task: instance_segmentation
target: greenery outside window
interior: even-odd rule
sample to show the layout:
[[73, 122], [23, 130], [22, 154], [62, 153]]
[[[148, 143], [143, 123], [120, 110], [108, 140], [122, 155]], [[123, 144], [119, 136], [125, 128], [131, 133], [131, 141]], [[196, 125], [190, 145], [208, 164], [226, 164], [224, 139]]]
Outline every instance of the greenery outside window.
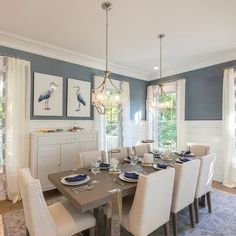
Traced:
[[157, 124], [156, 127], [156, 136], [155, 140], [157, 140], [156, 146], [160, 149], [176, 149], [177, 135], [176, 111], [176, 87], [175, 83], [171, 83], [173, 84], [163, 86], [164, 94], [158, 96], [156, 99], [158, 103], [158, 109], [156, 109]]
[[[108, 150], [111, 149], [121, 146], [122, 141], [121, 138], [121, 114], [120, 110], [121, 108], [119, 103], [108, 104], [107, 109], [105, 114], [105, 118], [106, 138], [106, 146]], [[110, 90], [108, 96], [115, 96], [114, 92]]]

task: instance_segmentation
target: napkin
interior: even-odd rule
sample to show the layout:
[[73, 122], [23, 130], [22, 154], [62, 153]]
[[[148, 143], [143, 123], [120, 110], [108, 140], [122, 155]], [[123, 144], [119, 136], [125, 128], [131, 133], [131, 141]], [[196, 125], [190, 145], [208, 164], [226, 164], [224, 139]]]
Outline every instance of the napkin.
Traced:
[[137, 173], [131, 172], [125, 172], [124, 175], [126, 178], [135, 179], [137, 180], [139, 176]]
[[190, 161], [190, 159], [183, 157], [178, 158], [181, 160], [179, 161], [186, 162]]
[[110, 164], [108, 163], [101, 162], [100, 165], [101, 168], [109, 168], [110, 166]]
[[72, 177], [69, 177], [69, 176], [64, 179], [68, 182], [76, 182], [81, 181], [85, 179], [86, 179], [87, 175], [86, 174], [82, 175], [84, 174], [80, 174]]
[[170, 165], [162, 163], [158, 163], [157, 166], [160, 168], [165, 169]]

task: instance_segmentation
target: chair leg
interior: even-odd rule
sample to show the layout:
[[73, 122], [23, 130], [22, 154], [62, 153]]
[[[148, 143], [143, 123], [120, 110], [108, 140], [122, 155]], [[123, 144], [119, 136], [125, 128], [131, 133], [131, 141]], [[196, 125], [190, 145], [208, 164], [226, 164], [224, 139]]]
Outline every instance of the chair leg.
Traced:
[[212, 212], [211, 201], [211, 192], [209, 192], [206, 194], [207, 198], [208, 210], [210, 214]]
[[30, 236], [27, 226], [26, 229], [26, 236]]
[[95, 236], [95, 230], [96, 232], [95, 226], [89, 229], [89, 236]]
[[169, 236], [169, 222], [168, 222], [164, 224], [163, 227], [164, 232], [164, 236]]
[[176, 213], [172, 213], [172, 217], [173, 229], [173, 235], [176, 236], [177, 236], [177, 214]]
[[194, 199], [194, 203], [195, 213], [196, 223], [199, 223], [199, 202], [197, 198]]
[[190, 219], [192, 228], [194, 228], [194, 215], [193, 217], [194, 207], [192, 202], [189, 206]]
[[205, 196], [204, 194], [200, 199], [200, 205], [205, 208], [206, 205]]

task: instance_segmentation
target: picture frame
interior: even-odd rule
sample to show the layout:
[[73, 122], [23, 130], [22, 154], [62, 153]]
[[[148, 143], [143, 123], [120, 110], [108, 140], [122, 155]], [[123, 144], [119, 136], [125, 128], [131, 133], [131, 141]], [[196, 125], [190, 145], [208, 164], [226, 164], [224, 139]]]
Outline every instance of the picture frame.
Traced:
[[80, 80], [78, 79], [68, 78], [67, 83], [67, 117], [88, 118], [92, 117], [91, 116], [91, 82], [87, 81]]
[[46, 74], [36, 72], [34, 73], [33, 100], [33, 116], [36, 117], [59, 117], [63, 116], [63, 77]]

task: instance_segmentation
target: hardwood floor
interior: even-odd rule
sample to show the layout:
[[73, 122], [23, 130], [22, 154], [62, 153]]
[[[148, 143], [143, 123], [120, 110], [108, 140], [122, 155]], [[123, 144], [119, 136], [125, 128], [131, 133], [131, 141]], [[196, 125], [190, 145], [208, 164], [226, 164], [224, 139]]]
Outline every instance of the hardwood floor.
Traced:
[[[14, 204], [12, 202], [4, 200], [5, 201], [0, 201], [0, 214], [3, 214], [12, 210], [22, 208], [22, 202], [18, 202]], [[236, 188], [233, 189], [223, 186], [222, 183], [221, 183], [214, 181], [213, 182], [213, 188], [236, 195]], [[49, 191], [44, 194], [45, 198], [48, 199], [54, 196], [59, 194], [57, 190], [51, 190], [53, 191]]]
[[222, 184], [222, 183], [214, 181], [213, 182], [213, 186], [212, 184], [213, 188], [226, 192], [233, 194], [236, 194], [236, 188], [229, 188], [223, 185]]

